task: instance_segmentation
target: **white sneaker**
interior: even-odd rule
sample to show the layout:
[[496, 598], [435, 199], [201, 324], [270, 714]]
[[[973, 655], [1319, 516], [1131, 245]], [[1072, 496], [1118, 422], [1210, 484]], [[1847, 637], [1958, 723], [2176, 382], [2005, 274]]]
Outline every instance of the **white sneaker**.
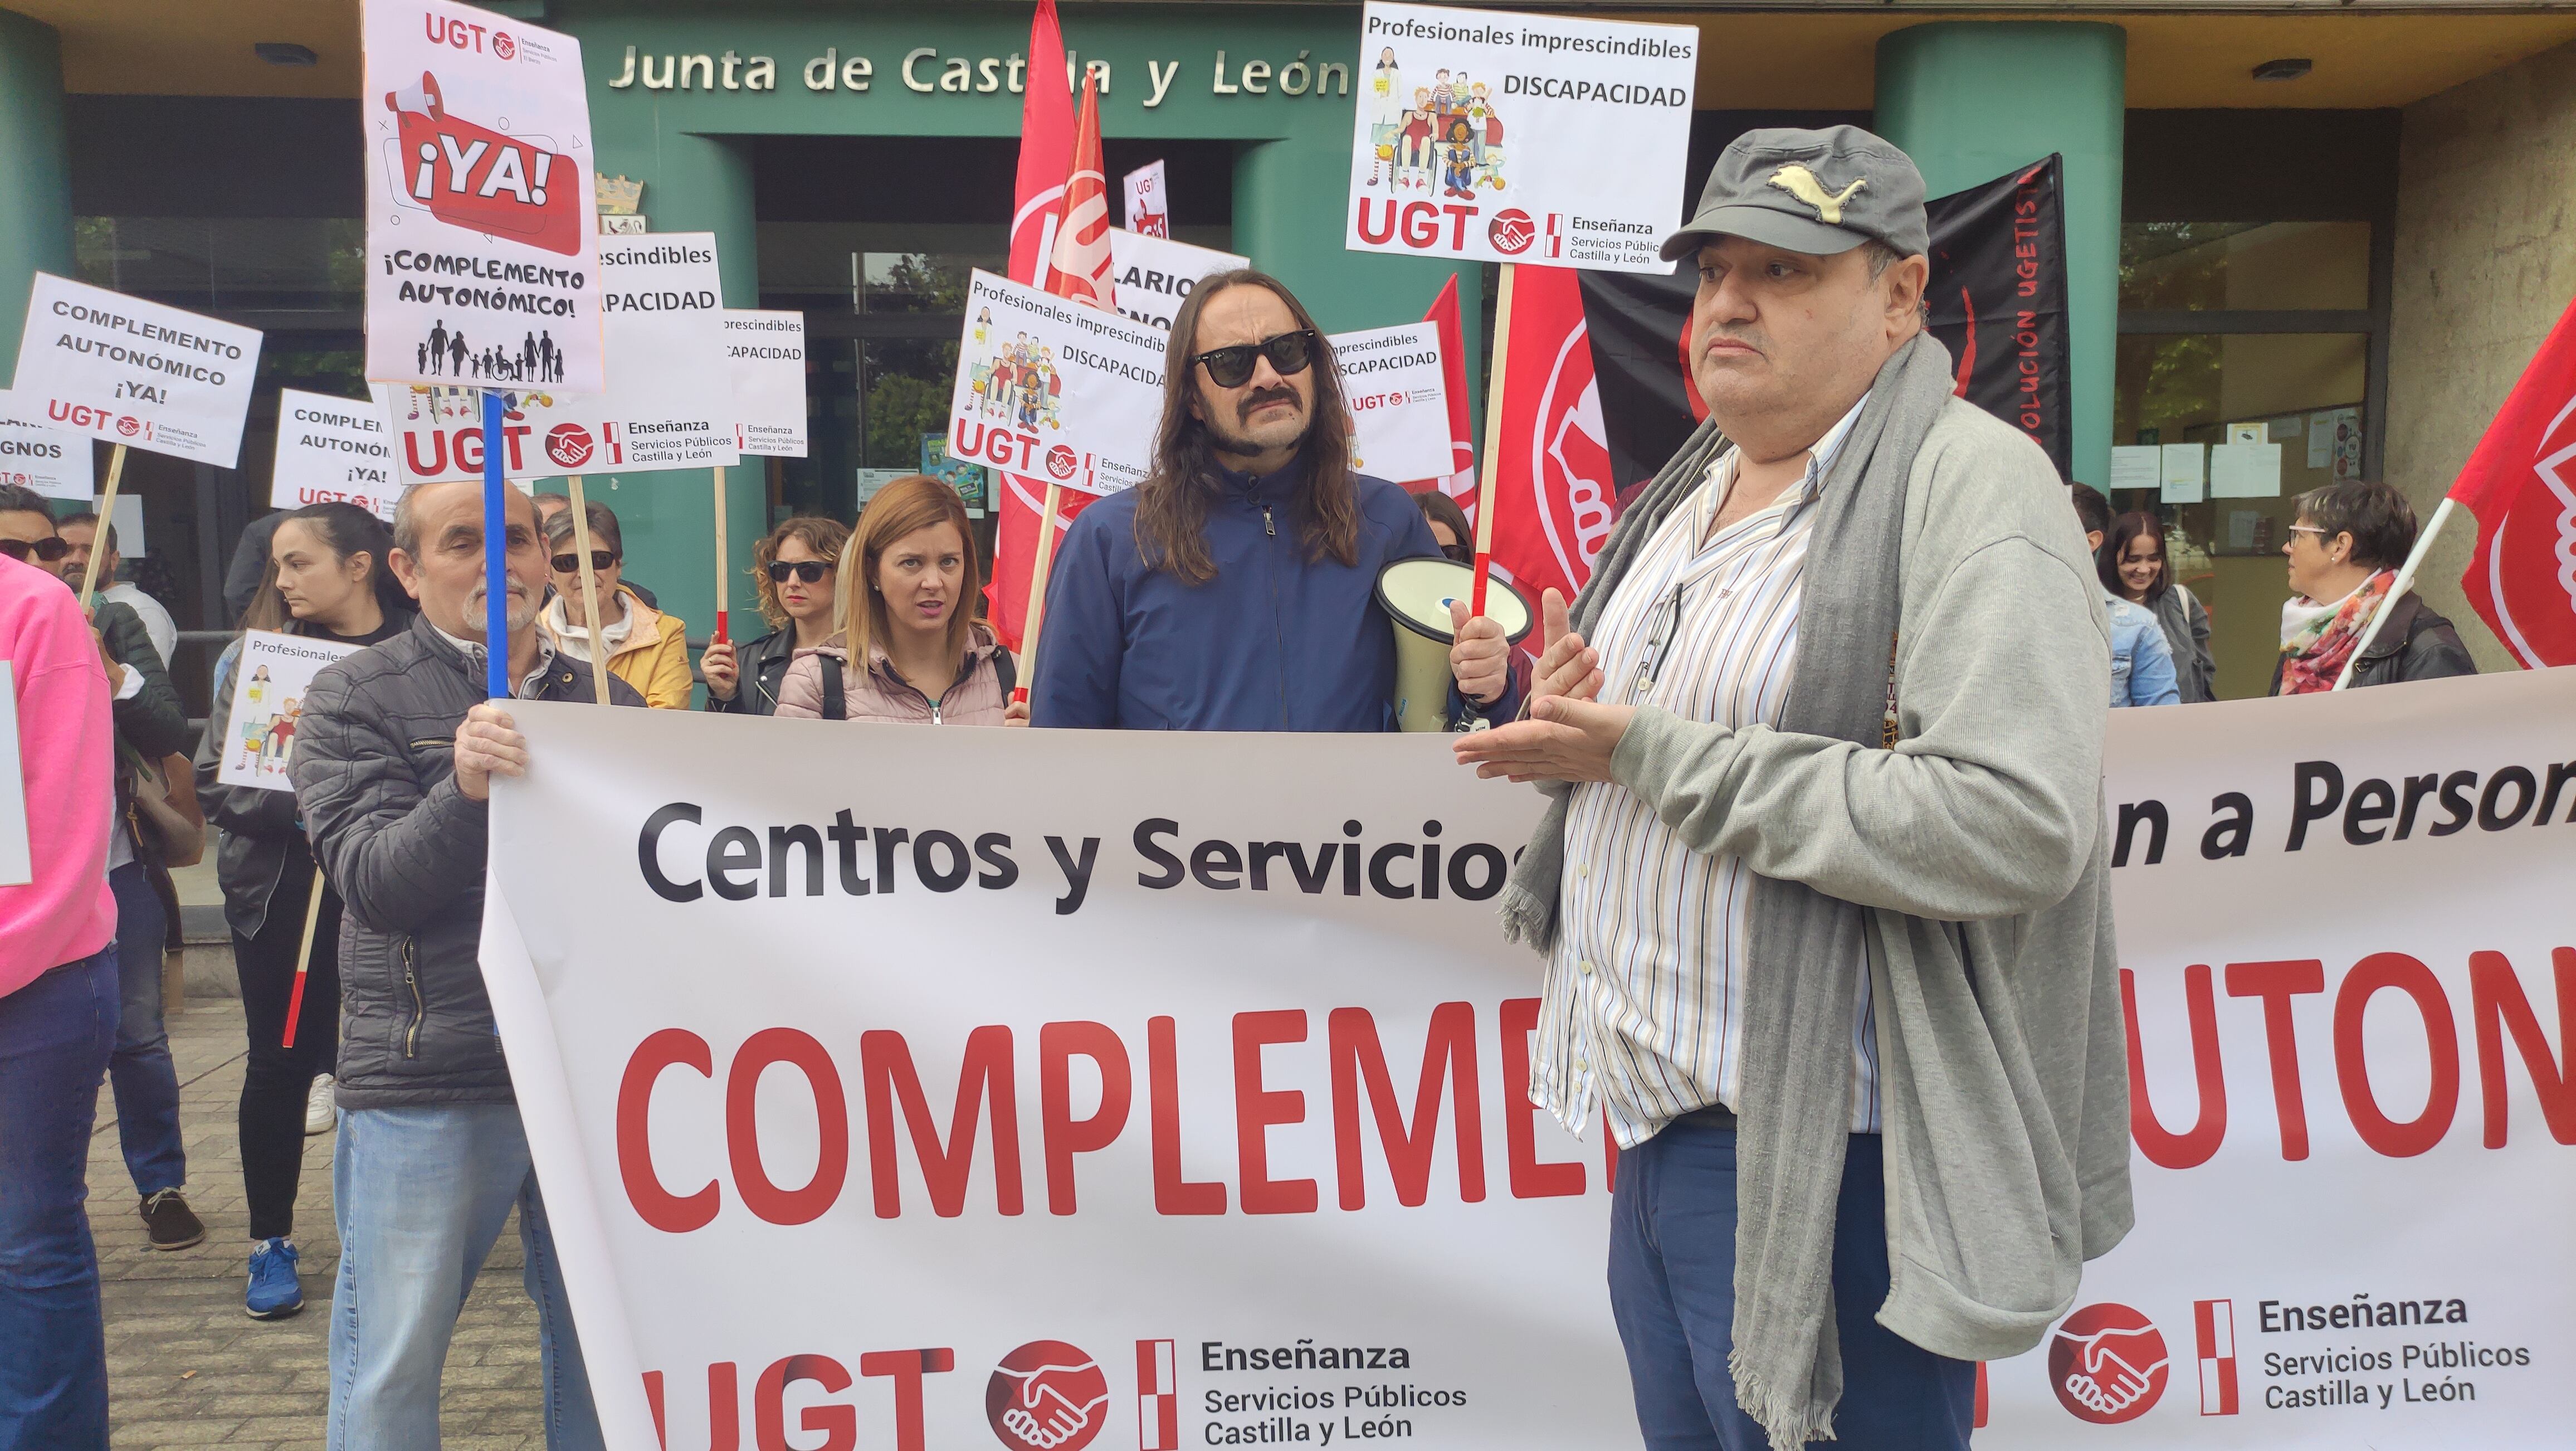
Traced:
[[308, 1100], [305, 1131], [308, 1136], [329, 1133], [335, 1128], [335, 1080], [330, 1074], [322, 1074], [313, 1079]]

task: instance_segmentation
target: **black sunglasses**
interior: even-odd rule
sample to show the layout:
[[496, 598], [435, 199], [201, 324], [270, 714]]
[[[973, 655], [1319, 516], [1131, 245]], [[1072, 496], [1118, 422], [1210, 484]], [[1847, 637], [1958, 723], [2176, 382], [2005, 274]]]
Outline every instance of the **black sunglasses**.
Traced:
[[42, 563], [57, 563], [69, 554], [71, 546], [57, 536], [34, 541], [0, 540], [0, 552], [24, 563], [31, 553]]
[[1472, 563], [1473, 552], [1471, 547], [1461, 542], [1441, 546], [1442, 555], [1453, 562], [1464, 563]]
[[828, 563], [811, 560], [795, 562], [773, 562], [766, 566], [768, 577], [774, 583], [786, 583], [792, 576], [808, 584], [818, 583], [834, 566]]
[[[579, 572], [580, 556], [574, 553], [552, 555], [549, 562], [554, 572], [568, 574]], [[589, 553], [593, 572], [604, 572], [619, 561], [619, 554], [606, 550], [594, 550]]]
[[1266, 356], [1277, 373], [1286, 378], [1307, 370], [1313, 359], [1316, 334], [1307, 328], [1277, 334], [1258, 344], [1242, 344], [1215, 349], [1195, 356], [1190, 362], [1205, 365], [1211, 379], [1222, 388], [1242, 387], [1254, 374], [1256, 359]]

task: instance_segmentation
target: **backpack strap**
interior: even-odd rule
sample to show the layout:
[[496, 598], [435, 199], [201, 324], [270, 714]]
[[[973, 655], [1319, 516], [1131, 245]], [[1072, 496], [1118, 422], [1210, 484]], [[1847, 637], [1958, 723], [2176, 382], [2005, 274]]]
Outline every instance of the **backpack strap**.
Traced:
[[992, 658], [1002, 697], [1007, 704], [1016, 687], [1016, 663], [1010, 651], [1005, 648], [996, 648]]
[[828, 654], [819, 654], [822, 678], [822, 719], [838, 721], [846, 719], [846, 706], [844, 689], [843, 662], [838, 658]]

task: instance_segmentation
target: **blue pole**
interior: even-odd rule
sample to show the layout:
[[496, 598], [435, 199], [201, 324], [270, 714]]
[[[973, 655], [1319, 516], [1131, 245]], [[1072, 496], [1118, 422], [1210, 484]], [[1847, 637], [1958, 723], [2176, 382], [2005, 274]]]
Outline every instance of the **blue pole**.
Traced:
[[507, 700], [512, 694], [509, 663], [508, 582], [506, 563], [508, 552], [506, 495], [509, 488], [504, 465], [504, 393], [487, 389], [482, 391], [484, 463], [484, 525], [487, 577], [486, 626], [487, 664], [487, 697]]

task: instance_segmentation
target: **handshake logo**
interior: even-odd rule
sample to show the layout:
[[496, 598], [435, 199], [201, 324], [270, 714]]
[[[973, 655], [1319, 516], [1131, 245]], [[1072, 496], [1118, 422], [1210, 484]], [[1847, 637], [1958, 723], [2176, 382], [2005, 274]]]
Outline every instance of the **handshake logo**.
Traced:
[[2168, 1351], [2162, 1335], [2145, 1315], [2127, 1306], [2108, 1302], [2082, 1307], [2060, 1324], [2048, 1347], [2049, 1379], [2065, 1409], [2080, 1419], [2093, 1424], [2116, 1424], [2136, 1419], [2152, 1407], [2162, 1395], [2168, 1379]]
[[1013, 1451], [1082, 1451], [1106, 1424], [1109, 1393], [1106, 1377], [1092, 1357], [1075, 1346], [1057, 1341], [1037, 1341], [1021, 1346], [1004, 1357], [988, 1383], [986, 1398], [987, 1417], [1000, 1443]]

